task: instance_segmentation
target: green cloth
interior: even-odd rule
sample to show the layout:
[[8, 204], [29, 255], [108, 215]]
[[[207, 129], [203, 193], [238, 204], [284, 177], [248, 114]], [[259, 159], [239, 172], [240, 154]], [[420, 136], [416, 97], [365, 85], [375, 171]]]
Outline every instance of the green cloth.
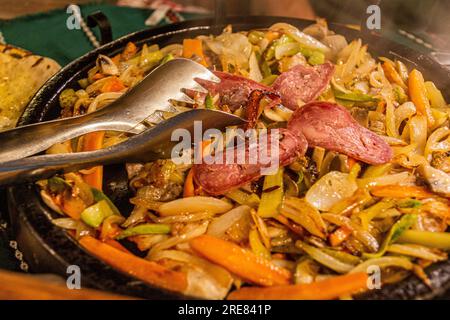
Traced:
[[[49, 57], [55, 60], [63, 66], [84, 54], [94, 49], [87, 37], [81, 29], [69, 30], [65, 24], [70, 15], [64, 10], [60, 9], [44, 13], [20, 17], [16, 19], [4, 21], [0, 21], [0, 29], [7, 43], [26, 49], [36, 54]], [[105, 4], [80, 5], [83, 18], [98, 10], [102, 11], [108, 18], [112, 26], [113, 40], [132, 32], [148, 28], [144, 23], [153, 10], [125, 7], [121, 7]], [[198, 17], [198, 15], [182, 15], [186, 19]], [[94, 27], [94, 34], [100, 39], [98, 30]]]

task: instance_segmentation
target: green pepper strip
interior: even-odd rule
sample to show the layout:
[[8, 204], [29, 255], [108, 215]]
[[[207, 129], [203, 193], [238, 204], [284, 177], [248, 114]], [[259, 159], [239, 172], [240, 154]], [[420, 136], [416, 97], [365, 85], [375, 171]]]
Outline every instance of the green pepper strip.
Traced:
[[120, 233], [115, 239], [120, 240], [129, 237], [138, 235], [157, 234], [166, 234], [170, 232], [171, 230], [170, 226], [165, 224], [144, 224], [129, 228]]
[[95, 188], [91, 188], [95, 202], [99, 202], [100, 201], [105, 200], [115, 215], [121, 215], [119, 210], [109, 198], [101, 191]]
[[334, 94], [336, 99], [342, 100], [356, 102], [376, 102], [379, 100], [373, 97], [373, 96], [358, 92], [344, 93], [337, 91], [336, 90]]

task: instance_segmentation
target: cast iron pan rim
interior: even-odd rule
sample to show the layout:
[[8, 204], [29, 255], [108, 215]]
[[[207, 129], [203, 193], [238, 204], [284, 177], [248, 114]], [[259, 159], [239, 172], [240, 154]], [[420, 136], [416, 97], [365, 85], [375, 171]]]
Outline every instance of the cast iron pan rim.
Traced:
[[[43, 204], [34, 185], [23, 185], [9, 188], [8, 193], [9, 207], [15, 209], [30, 228], [33, 234], [54, 257], [65, 265], [74, 264], [72, 260], [70, 264], [64, 254], [71, 251], [71, 260], [75, 251], [76, 262], [86, 263], [92, 270], [88, 270], [88, 284], [95, 288], [127, 294], [134, 294], [142, 297], [183, 299], [188, 297], [144, 284], [122, 272], [116, 270], [89, 254], [73, 239], [67, 235], [65, 231], [51, 224], [48, 218], [57, 216]], [[151, 40], [156, 42], [161, 38], [176, 35], [180, 35], [201, 31], [205, 33], [218, 33], [224, 26], [211, 27], [214, 23], [213, 19], [189, 20], [188, 21], [156, 28], [138, 31], [122, 37], [86, 54], [69, 64], [44, 84], [29, 104], [19, 121], [19, 125], [42, 121], [48, 113], [50, 105], [59, 94], [77, 75], [78, 71], [94, 63], [98, 54], [111, 55], [123, 48], [128, 41], [133, 41], [138, 43]], [[450, 261], [446, 261], [430, 267], [427, 271], [434, 273], [443, 280], [437, 290], [432, 291], [426, 288], [421, 281], [412, 276], [400, 283], [386, 286], [381, 289], [362, 295], [361, 298], [374, 298], [379, 299], [394, 298], [416, 298], [427, 299], [443, 293], [450, 287]], [[236, 26], [243, 25], [246, 29], [267, 27], [276, 22], [285, 22], [303, 26], [311, 21], [292, 18], [254, 16], [256, 17], [236, 17], [228, 18], [224, 23]], [[410, 57], [411, 62], [416, 65], [424, 65], [435, 69], [445, 81], [450, 80], [450, 71], [441, 67], [431, 58], [425, 55], [415, 53], [410, 49], [398, 44], [387, 41], [390, 47], [394, 49], [388, 53], [401, 52]], [[359, 35], [358, 31], [347, 29], [342, 33], [343, 25], [330, 24], [330, 28], [351, 37]], [[371, 41], [364, 41], [372, 45], [378, 41], [386, 41], [374, 35]], [[46, 224], [47, 232], [38, 232], [37, 227], [43, 227], [39, 223]], [[103, 273], [114, 278], [111, 283]]]

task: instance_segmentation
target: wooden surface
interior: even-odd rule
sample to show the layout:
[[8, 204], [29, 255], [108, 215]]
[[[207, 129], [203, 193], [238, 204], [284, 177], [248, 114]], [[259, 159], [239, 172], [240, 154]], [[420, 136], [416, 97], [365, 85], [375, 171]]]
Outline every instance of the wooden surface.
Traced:
[[9, 272], [0, 270], [0, 300], [127, 300], [132, 298], [89, 289], [69, 290], [64, 284], [56, 283], [31, 275]]

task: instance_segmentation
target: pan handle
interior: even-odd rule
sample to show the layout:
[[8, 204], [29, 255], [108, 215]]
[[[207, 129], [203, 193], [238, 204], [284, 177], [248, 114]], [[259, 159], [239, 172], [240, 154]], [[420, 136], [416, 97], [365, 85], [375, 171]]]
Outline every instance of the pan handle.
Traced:
[[108, 43], [112, 41], [113, 39], [112, 34], [112, 30], [111, 25], [107, 17], [104, 13], [100, 11], [97, 11], [87, 16], [87, 25], [91, 28], [98, 26], [98, 27], [100, 31], [100, 38], [101, 36], [100, 44], [103, 45]]

